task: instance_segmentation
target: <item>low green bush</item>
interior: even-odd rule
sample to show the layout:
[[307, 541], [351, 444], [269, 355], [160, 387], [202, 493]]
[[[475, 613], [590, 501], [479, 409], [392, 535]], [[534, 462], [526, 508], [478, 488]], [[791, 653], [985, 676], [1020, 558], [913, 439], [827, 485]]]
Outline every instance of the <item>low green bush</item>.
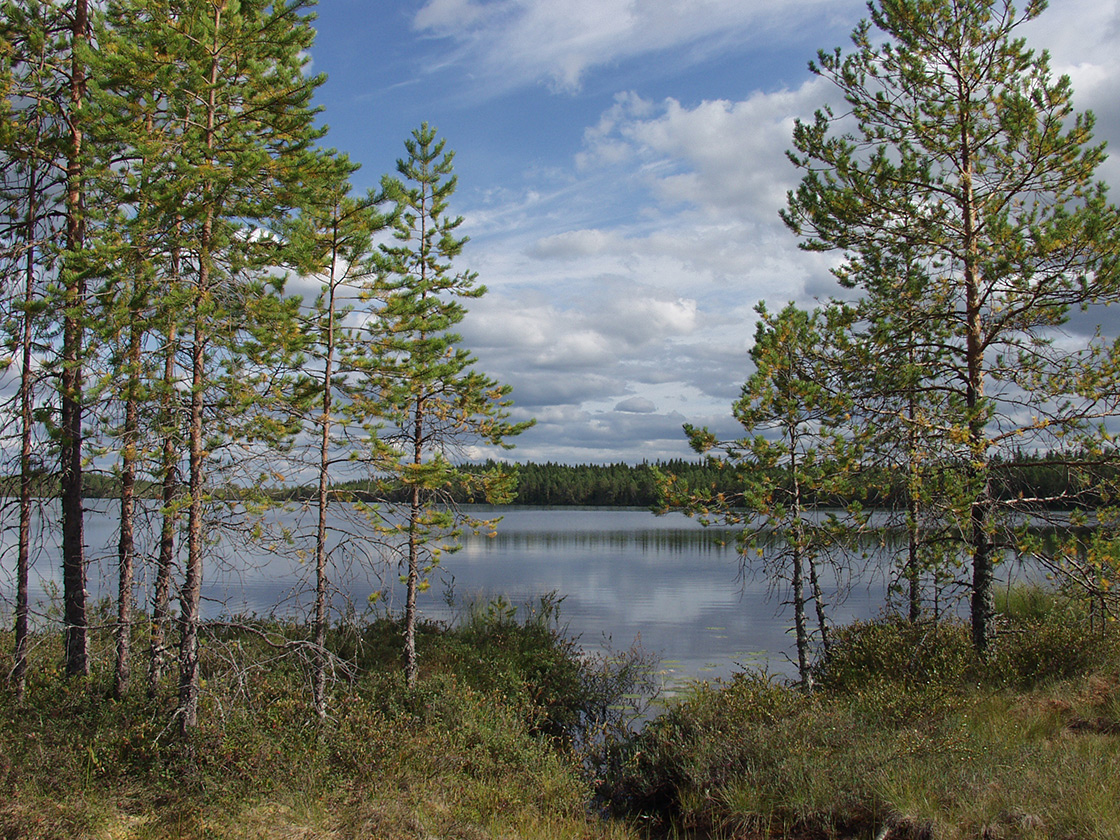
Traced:
[[997, 612], [1000, 617], [999, 628], [982, 669], [982, 679], [994, 686], [1028, 690], [1051, 683], [1077, 677], [1116, 659], [1118, 651], [1116, 635], [1093, 626], [1084, 601], [1071, 598], [1061, 592], [1035, 586], [1014, 588], [1009, 592], [1002, 592], [997, 600]]
[[953, 621], [911, 623], [899, 615], [890, 614], [875, 621], [854, 623], [833, 631], [829, 655], [816, 663], [813, 669], [814, 682], [823, 689], [840, 692], [865, 690], [875, 684], [884, 683], [902, 688], [959, 686], [975, 661], [967, 625]]
[[1002, 613], [988, 659], [981, 664], [973, 654], [968, 628], [960, 624], [911, 624], [894, 616], [837, 629], [830, 658], [817, 664], [812, 692], [753, 673], [692, 687], [625, 745], [618, 747], [609, 777], [599, 785], [600, 796], [613, 812], [649, 822], [664, 831], [740, 837], [918, 837], [949, 840], [966, 837], [1120, 837], [1120, 801], [1109, 798], [1119, 788], [1113, 768], [1120, 752], [1120, 664], [1116, 631], [1091, 633], [1074, 603], [1028, 593]]

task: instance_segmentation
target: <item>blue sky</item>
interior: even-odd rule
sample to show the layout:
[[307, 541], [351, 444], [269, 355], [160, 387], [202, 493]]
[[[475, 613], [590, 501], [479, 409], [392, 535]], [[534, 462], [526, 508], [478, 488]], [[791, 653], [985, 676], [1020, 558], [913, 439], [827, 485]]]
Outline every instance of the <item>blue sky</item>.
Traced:
[[[354, 182], [363, 191], [393, 169], [408, 133], [427, 120], [455, 151], [459, 186], [450, 209], [466, 218], [461, 230], [471, 238], [457, 267], [476, 271], [490, 292], [472, 305], [460, 331], [485, 373], [512, 385], [516, 419], [535, 417], [538, 425], [518, 438], [510, 460], [606, 462], [689, 456], [680, 424], [708, 425], [725, 436], [737, 433], [729, 410], [750, 370], [747, 359], [759, 299], [778, 309], [791, 300], [804, 305], [835, 292], [827, 256], [803, 254], [777, 215], [798, 176], [784, 157], [795, 117], [807, 118], [836, 94], [806, 70], [817, 50], [844, 46], [867, 7], [855, 0], [563, 0], [320, 0], [312, 63], [329, 78], [316, 95], [330, 129], [328, 143], [363, 165]], [[1120, 0], [1057, 0], [1022, 32], [1032, 47], [1050, 49], [1054, 71], [1072, 75], [1076, 108], [1097, 113], [1097, 138], [1120, 145]], [[1101, 171], [1120, 201], [1119, 158]]]

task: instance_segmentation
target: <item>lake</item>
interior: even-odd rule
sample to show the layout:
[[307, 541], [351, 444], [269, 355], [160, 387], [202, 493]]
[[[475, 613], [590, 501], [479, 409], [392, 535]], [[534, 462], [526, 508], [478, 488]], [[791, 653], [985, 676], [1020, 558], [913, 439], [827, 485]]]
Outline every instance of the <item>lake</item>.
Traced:
[[[742, 575], [733, 531], [704, 527], [679, 513], [658, 517], [643, 509], [591, 508], [477, 508], [472, 513], [503, 516], [495, 536], [465, 534], [461, 550], [444, 556], [418, 606], [424, 618], [453, 621], [469, 602], [502, 596], [519, 606], [554, 592], [561, 596], [560, 621], [588, 648], [626, 648], [636, 641], [661, 657], [664, 683], [725, 675], [744, 666], [764, 666], [781, 676], [795, 673], [791, 608], [784, 604], [784, 594], [759, 573]], [[207, 617], [248, 613], [305, 616], [315, 572], [309, 562], [302, 562], [296, 545], [308, 545], [314, 510], [269, 515], [295, 535], [295, 544], [280, 542], [271, 550], [241, 538], [236, 517], [209, 525], [209, 535], [224, 535], [211, 545], [204, 574], [203, 611]], [[334, 518], [336, 610], [400, 610], [404, 600], [397, 567], [362, 549], [368, 527]], [[881, 559], [856, 581], [839, 580], [826, 567], [822, 580], [833, 624], [877, 615], [886, 603], [890, 562]], [[91, 500], [85, 533], [91, 562], [89, 591], [94, 598], [115, 594], [115, 502]], [[33, 566], [33, 599], [44, 599], [47, 591], [62, 584], [56, 538], [48, 527]], [[1, 590], [8, 616], [14, 591], [14, 527], [4, 527]], [[138, 596], [147, 601], [153, 572], [146, 564], [138, 574]], [[369, 597], [375, 591], [382, 595], [371, 608]]]

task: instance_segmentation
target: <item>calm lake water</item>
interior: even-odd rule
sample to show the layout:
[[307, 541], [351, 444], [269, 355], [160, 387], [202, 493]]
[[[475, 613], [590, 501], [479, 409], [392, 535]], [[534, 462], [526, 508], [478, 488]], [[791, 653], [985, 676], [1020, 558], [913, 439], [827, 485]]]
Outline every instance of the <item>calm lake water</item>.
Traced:
[[[724, 676], [744, 666], [765, 666], [777, 674], [793, 674], [792, 608], [783, 603], [786, 593], [758, 573], [742, 575], [732, 531], [703, 527], [679, 513], [660, 517], [639, 509], [595, 508], [474, 508], [481, 515], [502, 515], [495, 537], [466, 535], [460, 551], [445, 555], [418, 603], [424, 617], [451, 622], [463, 612], [467, 603], [501, 596], [520, 606], [553, 592], [561, 597], [560, 620], [588, 648], [625, 648], [637, 641], [661, 657], [663, 681]], [[295, 543], [278, 543], [272, 551], [240, 537], [237, 522], [211, 523], [207, 533], [223, 536], [211, 545], [204, 574], [204, 613], [209, 617], [242, 613], [305, 616], [315, 570], [300, 559], [298, 547], [313, 525], [314, 511], [272, 514], [273, 525], [283, 525], [295, 536]], [[369, 532], [365, 525], [335, 519], [335, 610], [399, 610], [404, 600], [396, 564], [361, 550], [364, 541], [347, 536]], [[822, 580], [833, 624], [877, 615], [886, 605], [891, 563], [879, 557], [856, 581], [839, 580], [826, 567]], [[92, 597], [114, 595], [116, 527], [113, 502], [93, 501], [86, 522]], [[42, 536], [33, 569], [33, 599], [46, 600], [51, 587], [61, 587], [57, 539], [50, 529]], [[7, 619], [14, 590], [15, 536], [10, 517], [5, 519], [0, 590]], [[139, 571], [138, 597], [147, 600], [153, 572], [147, 565]], [[371, 608], [370, 594], [382, 593]]]

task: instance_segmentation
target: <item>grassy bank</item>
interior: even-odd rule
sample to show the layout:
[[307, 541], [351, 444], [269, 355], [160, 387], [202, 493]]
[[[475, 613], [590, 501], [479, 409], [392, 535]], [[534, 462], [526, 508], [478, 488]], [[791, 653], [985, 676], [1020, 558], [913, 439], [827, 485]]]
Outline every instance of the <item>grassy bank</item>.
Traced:
[[[175, 737], [173, 684], [150, 699], [139, 685], [125, 701], [111, 701], [107, 674], [65, 683], [51, 666], [61, 658], [53, 635], [38, 638], [26, 705], [19, 707], [5, 688], [0, 696], [0, 838], [67, 838], [639, 838], [647, 834], [731, 838], [987, 838], [1120, 838], [1120, 659], [1115, 625], [1092, 626], [1076, 604], [1029, 592], [1004, 606], [1003, 628], [988, 663], [974, 662], [965, 628], [887, 620], [844, 628], [809, 693], [757, 674], [691, 688], [637, 733], [624, 737], [622, 706], [640, 685], [645, 661], [638, 655], [587, 660], [558, 629], [551, 603], [517, 618], [504, 603], [477, 610], [457, 628], [426, 627], [421, 639], [425, 676], [411, 692], [399, 676], [395, 624], [385, 621], [334, 635], [330, 644], [349, 666], [340, 671], [327, 721], [313, 718], [297, 628], [277, 625], [209, 627], [203, 721], [189, 745]], [[10, 668], [10, 636], [4, 636], [0, 667]]]
[[759, 675], [740, 675], [726, 683], [698, 686], [621, 750], [611, 782], [603, 790], [619, 813], [639, 815], [665, 829], [718, 837], [873, 838], [884, 840], [1120, 838], [1120, 666], [1115, 625], [1093, 629], [1077, 605], [1033, 590], [1004, 605], [1002, 631], [986, 664], [974, 661], [967, 627], [960, 625], [911, 625], [895, 619], [856, 625], [840, 630], [831, 656], [816, 667], [817, 689], [806, 694]]
[[[318, 721], [310, 711], [310, 686], [299, 643], [301, 629], [275, 624], [209, 626], [204, 649], [204, 696], [200, 727], [187, 745], [176, 737], [174, 684], [168, 682], [154, 699], [138, 684], [123, 702], [112, 700], [108, 672], [66, 683], [56, 672], [62, 654], [54, 635], [37, 639], [25, 706], [19, 707], [8, 689], [0, 696], [0, 838], [388, 838], [577, 838], [627, 835], [625, 829], [600, 823], [585, 807], [592, 793], [582, 764], [588, 742], [618, 724], [625, 697], [646, 670], [640, 656], [585, 658], [557, 628], [550, 601], [533, 612], [516, 618], [507, 604], [490, 605], [453, 630], [424, 625], [419, 641], [426, 672], [415, 690], [405, 687], [398, 658], [400, 627], [387, 620], [333, 634], [331, 645], [342, 657], [327, 721]], [[10, 634], [6, 634], [0, 668], [10, 669]]]

